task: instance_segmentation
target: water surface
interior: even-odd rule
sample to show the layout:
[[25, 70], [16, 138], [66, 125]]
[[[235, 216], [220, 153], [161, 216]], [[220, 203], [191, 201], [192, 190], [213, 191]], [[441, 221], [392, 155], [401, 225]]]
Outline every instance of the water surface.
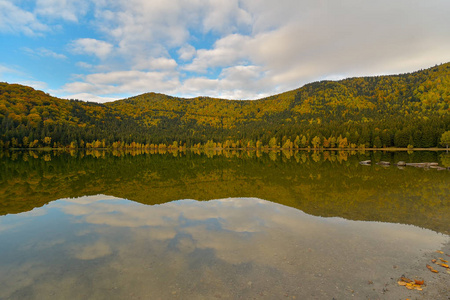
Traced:
[[[91, 155], [59, 153], [19, 153], [1, 158], [0, 203], [0, 257], [1, 299], [179, 299], [250, 298], [280, 299], [285, 297], [300, 299], [398, 299], [395, 289], [396, 278], [408, 272], [420, 275], [418, 267], [424, 264], [424, 255], [439, 249], [449, 241], [450, 222], [449, 171], [358, 165], [362, 158], [417, 161], [425, 158], [404, 154], [362, 154], [353, 156], [336, 153], [306, 153], [251, 156], [243, 153], [228, 156], [184, 155]], [[426, 153], [425, 161], [443, 159], [435, 153]]]

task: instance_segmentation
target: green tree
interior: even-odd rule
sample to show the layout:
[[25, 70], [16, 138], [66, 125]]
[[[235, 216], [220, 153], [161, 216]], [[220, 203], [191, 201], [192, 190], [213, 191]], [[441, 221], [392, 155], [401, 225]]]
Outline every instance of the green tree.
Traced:
[[406, 130], [400, 130], [396, 132], [394, 138], [394, 143], [396, 147], [407, 147], [407, 146], [409, 142], [409, 138], [410, 136], [408, 131]]
[[277, 146], [277, 141], [276, 137], [272, 137], [269, 141], [269, 147], [272, 148], [277, 148], [278, 144]]
[[373, 147], [377, 148], [381, 148], [382, 147], [382, 143], [380, 137], [378, 136], [376, 136], [373, 142]]
[[247, 143], [247, 148], [253, 149], [254, 147], [255, 149], [255, 144], [253, 140], [249, 140]]
[[285, 149], [292, 149], [293, 147], [293, 143], [289, 140], [291, 139], [287, 139], [284, 144], [283, 147]]
[[300, 137], [297, 135], [294, 141], [294, 146], [297, 150], [300, 146], [300, 142], [301, 144]]
[[18, 142], [17, 138], [12, 138], [11, 140], [11, 144], [13, 148], [18, 146]]
[[23, 139], [23, 143], [22, 143], [24, 148], [27, 148], [29, 145], [29, 138], [26, 136], [24, 136]]
[[319, 136], [315, 136], [312, 140], [312, 142], [311, 142], [314, 148], [318, 148], [321, 142], [321, 140]]
[[44, 144], [49, 145], [50, 145], [51, 141], [51, 137], [46, 136], [43, 140]]
[[330, 143], [330, 147], [333, 148], [337, 147], [336, 146], [336, 141], [337, 141], [336, 137], [332, 136], [333, 137], [329, 138]]
[[300, 146], [303, 148], [307, 147], [308, 143], [306, 136], [302, 135], [301, 141], [300, 142]]
[[448, 153], [448, 149], [450, 142], [450, 131], [447, 131], [443, 133], [440, 140], [441, 145], [445, 145], [447, 150]]

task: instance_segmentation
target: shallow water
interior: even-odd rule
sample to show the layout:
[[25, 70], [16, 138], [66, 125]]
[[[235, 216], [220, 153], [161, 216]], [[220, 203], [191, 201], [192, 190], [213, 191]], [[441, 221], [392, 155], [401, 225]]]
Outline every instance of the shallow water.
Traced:
[[27, 213], [4, 216], [1, 220], [0, 242], [1, 246], [0, 277], [4, 278], [0, 298], [23, 299], [41, 299], [50, 297], [56, 299], [106, 299], [117, 298], [166, 299], [172, 297], [203, 299], [222, 298], [249, 298], [265, 296], [272, 299], [295, 296], [301, 298], [309, 297], [323, 299], [377, 296], [386, 280], [396, 274], [396, 269], [409, 264], [411, 258], [420, 256], [422, 251], [432, 251], [448, 240], [448, 236], [409, 225], [354, 221], [337, 218], [314, 217], [292, 208], [255, 198], [232, 198], [200, 202], [192, 200], [181, 200], [159, 205], [149, 206], [113, 197], [98, 195], [69, 199], [62, 199]]
[[89, 156], [73, 158], [62, 153], [43, 160], [44, 154], [24, 158], [22, 153], [17, 159], [3, 158], [0, 186], [1, 204], [4, 215], [0, 217], [0, 299], [212, 299], [216, 298], [317, 299], [398, 299], [386, 292], [386, 287], [422, 260], [425, 254], [433, 252], [449, 241], [449, 172], [433, 170], [358, 165], [359, 156], [350, 156], [345, 160], [325, 160], [323, 154], [317, 162], [311, 155], [287, 158], [279, 154], [279, 160], [264, 155], [258, 158], [152, 155], [93, 158]]

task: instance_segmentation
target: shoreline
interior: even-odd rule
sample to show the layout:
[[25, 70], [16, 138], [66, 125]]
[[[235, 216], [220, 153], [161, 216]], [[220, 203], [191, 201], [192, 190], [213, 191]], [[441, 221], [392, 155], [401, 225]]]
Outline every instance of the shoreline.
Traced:
[[[398, 278], [391, 278], [389, 282], [386, 285], [386, 295], [388, 295], [390, 299], [415, 299], [419, 300], [434, 299], [441, 299], [443, 300], [450, 299], [450, 273], [449, 269], [437, 265], [432, 262], [432, 259], [437, 259], [442, 258], [450, 260], [450, 236], [448, 236], [448, 241], [441, 245], [441, 248], [433, 251], [425, 251], [421, 257], [419, 257], [403, 270], [398, 270]], [[412, 279], [424, 280], [424, 286], [422, 291], [413, 290], [409, 290], [397, 284], [397, 282], [401, 276]], [[433, 273], [427, 269], [426, 265], [429, 265], [435, 269], [440, 273]], [[440, 254], [438, 251], [444, 252]]]
[[257, 148], [195, 148], [194, 147], [188, 148], [178, 147], [180, 148], [172, 148], [168, 147], [164, 148], [144, 148], [146, 147], [138, 148], [64, 148], [41, 147], [39, 148], [14, 148], [0, 149], [4, 151], [15, 151], [32, 150], [40, 151], [63, 150], [133, 150], [139, 150], [143, 149], [150, 150], [161, 150], [184, 151], [194, 151], [198, 150], [213, 151], [234, 151], [238, 150], [243, 151], [313, 151], [317, 152], [330, 151], [357, 151], [361, 152], [366, 151], [373, 151], [394, 152], [399, 151], [403, 152], [408, 151], [431, 151], [436, 152], [447, 151], [447, 148], [436, 148], [438, 147], [430, 148], [278, 148], [280, 147], [274, 148], [265, 147]]

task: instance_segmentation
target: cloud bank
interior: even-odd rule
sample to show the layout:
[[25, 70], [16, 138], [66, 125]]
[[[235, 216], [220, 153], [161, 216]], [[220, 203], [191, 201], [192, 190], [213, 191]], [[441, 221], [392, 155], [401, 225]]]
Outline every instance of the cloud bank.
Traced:
[[[70, 59], [74, 68], [64, 84], [55, 89], [60, 96], [71, 97], [82, 94], [88, 100], [102, 101], [151, 91], [186, 97], [203, 95], [236, 99], [253, 99], [297, 88], [309, 82], [323, 79], [408, 72], [450, 61], [450, 2], [443, 0], [417, 1], [366, 1], [348, 0], [338, 1], [288, 0], [280, 2], [265, 0], [241, 0], [217, 1], [207, 0], [171, 1], [119, 0], [112, 4], [105, 1], [69, 1], [40, 0], [30, 7], [19, 6], [8, 1], [0, 0], [0, 31], [1, 35], [51, 36], [53, 32], [66, 30], [67, 24], [89, 29], [72, 36], [65, 46], [66, 53], [59, 53]], [[58, 52], [43, 44], [39, 49], [48, 49], [47, 56]]]

